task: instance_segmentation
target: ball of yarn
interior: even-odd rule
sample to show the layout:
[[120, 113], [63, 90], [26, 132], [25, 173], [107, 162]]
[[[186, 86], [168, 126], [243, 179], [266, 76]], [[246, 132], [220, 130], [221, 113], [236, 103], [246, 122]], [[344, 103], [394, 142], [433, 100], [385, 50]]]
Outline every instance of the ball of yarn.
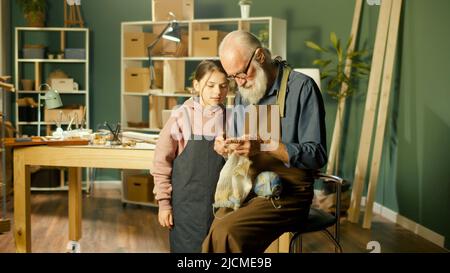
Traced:
[[256, 178], [254, 189], [255, 194], [262, 197], [278, 197], [281, 193], [282, 187], [282, 183], [280, 178], [276, 173], [267, 171], [265, 172], [261, 172]]

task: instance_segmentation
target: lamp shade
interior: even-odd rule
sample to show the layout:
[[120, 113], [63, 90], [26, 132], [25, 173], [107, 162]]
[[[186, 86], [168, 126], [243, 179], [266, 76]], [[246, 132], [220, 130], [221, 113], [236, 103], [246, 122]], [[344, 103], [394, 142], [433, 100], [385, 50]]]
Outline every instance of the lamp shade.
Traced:
[[181, 37], [180, 30], [177, 22], [172, 22], [165, 32], [162, 37], [165, 39], [176, 42], [180, 42], [181, 41]]
[[45, 93], [45, 98], [44, 96], [45, 102], [45, 107], [48, 109], [54, 109], [63, 106], [60, 95], [59, 94], [56, 90], [50, 90]]

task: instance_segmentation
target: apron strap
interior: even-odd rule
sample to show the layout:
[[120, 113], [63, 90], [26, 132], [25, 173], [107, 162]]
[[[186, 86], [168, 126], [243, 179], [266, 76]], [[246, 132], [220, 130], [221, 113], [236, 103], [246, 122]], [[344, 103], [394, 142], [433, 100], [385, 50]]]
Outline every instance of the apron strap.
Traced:
[[279, 106], [280, 113], [280, 117], [285, 117], [285, 102], [286, 98], [287, 84], [290, 73], [292, 70], [292, 68], [291, 67], [286, 65], [283, 70], [283, 74], [281, 82], [280, 89], [278, 92], [277, 97], [277, 103]]

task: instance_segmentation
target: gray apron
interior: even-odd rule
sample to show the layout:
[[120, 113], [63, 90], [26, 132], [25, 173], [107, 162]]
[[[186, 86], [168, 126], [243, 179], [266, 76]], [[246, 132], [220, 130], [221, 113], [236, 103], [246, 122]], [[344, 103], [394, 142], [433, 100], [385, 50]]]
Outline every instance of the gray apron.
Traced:
[[224, 158], [214, 151], [214, 140], [207, 140], [203, 138], [200, 140], [195, 140], [192, 136], [182, 153], [173, 161], [172, 180], [172, 202], [174, 226], [170, 233], [170, 248], [172, 253], [200, 253], [202, 243], [209, 231], [210, 226], [213, 220], [213, 214], [212, 205], [214, 201], [214, 196], [220, 172], [225, 162]]

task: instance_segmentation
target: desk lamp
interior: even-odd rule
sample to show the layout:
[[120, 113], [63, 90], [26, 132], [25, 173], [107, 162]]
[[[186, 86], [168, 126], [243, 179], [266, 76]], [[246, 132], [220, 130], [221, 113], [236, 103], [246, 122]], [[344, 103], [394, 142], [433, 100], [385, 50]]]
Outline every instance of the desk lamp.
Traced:
[[[159, 41], [162, 38], [179, 43], [181, 40], [180, 30], [177, 21], [173, 18], [166, 26], [163, 30], [152, 43], [147, 46], [149, 60], [150, 76], [150, 89], [155, 89], [154, 82], [155, 75], [154, 70], [154, 68], [151, 56], [151, 51]], [[171, 12], [168, 13], [173, 17], [175, 17], [175, 15]]]
[[44, 99], [45, 100], [44, 107], [47, 109], [55, 109], [63, 106], [60, 96], [57, 90], [53, 90], [50, 85], [46, 84], [44, 84], [40, 85], [38, 92], [42, 90], [41, 88], [45, 86], [49, 89], [45, 93], [45, 95], [43, 99], [42, 97], [40, 92], [39, 92], [38, 115], [38, 136], [40, 136], [41, 130], [41, 100]]

